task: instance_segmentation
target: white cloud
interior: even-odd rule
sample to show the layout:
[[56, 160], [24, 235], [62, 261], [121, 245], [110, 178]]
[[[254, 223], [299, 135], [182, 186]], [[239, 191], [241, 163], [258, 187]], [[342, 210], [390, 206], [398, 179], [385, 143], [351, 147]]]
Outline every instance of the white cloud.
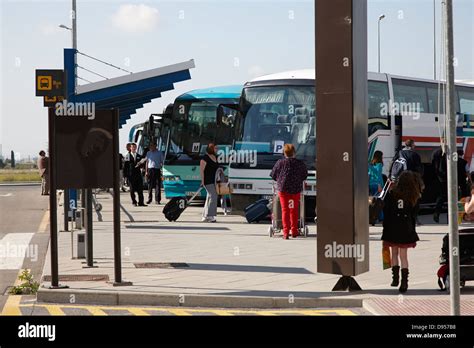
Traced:
[[264, 69], [260, 66], [256, 65], [252, 66], [248, 69], [248, 72], [251, 78], [256, 78], [264, 75], [265, 73]]
[[158, 22], [158, 9], [142, 4], [138, 5], [128, 4], [120, 6], [117, 12], [112, 17], [112, 21], [115, 27], [122, 31], [132, 33], [140, 33], [152, 31], [156, 26]]

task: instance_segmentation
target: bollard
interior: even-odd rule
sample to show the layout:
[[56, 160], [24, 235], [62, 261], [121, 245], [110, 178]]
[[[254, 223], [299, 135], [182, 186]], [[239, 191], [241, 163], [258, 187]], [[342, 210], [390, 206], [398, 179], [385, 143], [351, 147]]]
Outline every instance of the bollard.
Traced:
[[85, 233], [82, 232], [77, 234], [77, 259], [85, 259]]

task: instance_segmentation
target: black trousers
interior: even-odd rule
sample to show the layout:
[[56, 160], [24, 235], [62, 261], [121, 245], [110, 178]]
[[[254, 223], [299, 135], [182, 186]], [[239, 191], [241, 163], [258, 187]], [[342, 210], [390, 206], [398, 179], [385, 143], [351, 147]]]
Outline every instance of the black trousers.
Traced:
[[137, 204], [136, 198], [135, 195], [137, 192], [138, 196], [138, 200], [139, 198], [138, 204], [142, 205], [144, 204], [143, 185], [143, 180], [141, 176], [134, 176], [129, 179], [130, 183], [130, 193], [132, 201], [133, 204]]
[[448, 197], [447, 190], [447, 183], [445, 182], [438, 182], [439, 186], [439, 192], [438, 196], [436, 200], [436, 204], [435, 213], [440, 214], [442, 213], [442, 209], [445, 202], [447, 202], [447, 195]]
[[148, 171], [148, 202], [151, 203], [153, 195], [153, 188], [155, 191], [155, 202], [160, 204], [161, 200], [161, 170], [156, 168], [149, 168]]

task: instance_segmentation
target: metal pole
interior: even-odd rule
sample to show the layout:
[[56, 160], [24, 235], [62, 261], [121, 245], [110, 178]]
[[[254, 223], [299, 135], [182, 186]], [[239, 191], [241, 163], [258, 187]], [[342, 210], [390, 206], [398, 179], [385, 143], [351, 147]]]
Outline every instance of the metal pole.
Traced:
[[447, 36], [446, 34], [447, 59], [447, 118], [448, 122], [447, 139], [448, 148], [447, 152], [448, 164], [448, 216], [449, 226], [450, 262], [449, 262], [451, 310], [451, 315], [460, 316], [460, 279], [459, 274], [460, 270], [459, 265], [459, 239], [457, 218], [458, 212], [457, 201], [458, 203], [458, 190], [457, 169], [456, 112], [454, 69], [454, 49], [453, 18], [453, 0], [446, 0], [445, 12]]
[[49, 144], [48, 143], [49, 151], [49, 165], [50, 187], [49, 206], [50, 204], [50, 233], [51, 247], [50, 251], [51, 261], [51, 288], [59, 287], [58, 260], [57, 222], [57, 204], [56, 187], [55, 142], [55, 116], [53, 108], [49, 108], [48, 120]]
[[[119, 140], [116, 133], [113, 138], [113, 208], [113, 221], [114, 243], [114, 254], [115, 284], [122, 284], [121, 252], [121, 242], [120, 219], [120, 193], [119, 170]], [[114, 126], [118, 128], [118, 118], [119, 120], [118, 110], [114, 110]]]
[[437, 59], [436, 52], [437, 48], [436, 41], [436, 0], [433, 0], [433, 27], [434, 25], [433, 34], [433, 47], [434, 65], [433, 69], [434, 73], [434, 80], [438, 79], [437, 78], [437, 71], [436, 73], [437, 65]]
[[[77, 51], [77, 13], [76, 0], [72, 0], [72, 14], [71, 12], [72, 18], [72, 48]], [[75, 65], [74, 70], [75, 84], [75, 89], [76, 89], [77, 85], [77, 52], [75, 52]], [[74, 94], [76, 94], [76, 90], [74, 92]]]
[[381, 47], [380, 30], [380, 26], [381, 20], [379, 17], [378, 24], [378, 73], [382, 72], [381, 71], [381, 60], [380, 55]]
[[93, 267], [93, 228], [92, 195], [92, 189], [86, 189], [86, 213], [85, 211], [86, 217], [86, 261], [88, 267]]
[[64, 189], [64, 194], [63, 192], [64, 198], [64, 231], [69, 231], [69, 191], [68, 189]]

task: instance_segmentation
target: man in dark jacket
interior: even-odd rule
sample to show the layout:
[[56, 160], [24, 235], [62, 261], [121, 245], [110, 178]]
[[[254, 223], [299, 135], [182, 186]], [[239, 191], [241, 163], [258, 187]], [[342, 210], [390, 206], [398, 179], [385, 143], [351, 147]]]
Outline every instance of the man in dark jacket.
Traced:
[[468, 162], [463, 158], [464, 154], [464, 152], [461, 148], [457, 151], [458, 157], [457, 165], [458, 169], [458, 178], [459, 196], [460, 198], [464, 197], [468, 197], [471, 196], [471, 192], [469, 183], [468, 182], [469, 177], [468, 170]]
[[405, 147], [401, 150], [399, 155], [405, 159], [407, 164], [407, 170], [419, 173], [422, 177], [424, 171], [420, 155], [416, 152], [415, 151], [415, 144], [414, 140], [410, 139], [405, 142]]
[[[390, 170], [390, 177], [392, 181], [396, 180], [400, 176], [403, 171], [410, 171], [415, 172], [419, 174], [421, 179], [423, 178], [424, 170], [420, 155], [415, 151], [416, 146], [413, 139], [408, 139], [405, 143], [405, 147], [400, 151], [392, 164], [392, 168]], [[422, 225], [418, 218], [419, 204], [418, 202], [415, 208], [415, 216], [417, 225]], [[399, 163], [395, 164], [400, 158], [404, 164], [405, 168], [402, 169], [403, 166]], [[420, 190], [422, 192], [424, 187], [421, 187]]]
[[[133, 205], [137, 206], [147, 206], [144, 204], [143, 187], [143, 179], [142, 172], [140, 167], [141, 165], [142, 157], [137, 152], [137, 144], [131, 144], [130, 148], [130, 152], [126, 153], [123, 171], [124, 173], [124, 177], [128, 179], [130, 186], [130, 193], [132, 200]], [[139, 202], [136, 201], [135, 193], [138, 193]]]
[[436, 200], [436, 205], [435, 212], [433, 218], [436, 223], [439, 223], [439, 217], [442, 211], [443, 206], [447, 199], [447, 161], [446, 154], [444, 150], [444, 145], [443, 142], [439, 149], [435, 150], [432, 156], [432, 163], [436, 177], [438, 182], [439, 190], [438, 196]]

